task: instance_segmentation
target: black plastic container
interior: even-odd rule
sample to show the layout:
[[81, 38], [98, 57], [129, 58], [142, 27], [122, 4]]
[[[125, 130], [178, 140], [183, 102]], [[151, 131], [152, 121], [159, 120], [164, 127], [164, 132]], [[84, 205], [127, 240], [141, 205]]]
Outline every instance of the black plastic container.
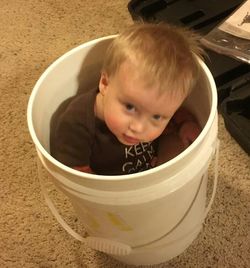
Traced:
[[225, 125], [229, 132], [246, 152], [250, 155], [250, 85], [249, 87], [250, 76], [243, 85], [244, 81], [238, 88], [235, 84], [235, 88], [231, 90], [229, 97], [225, 98], [221, 105], [221, 112], [224, 118]]
[[211, 30], [216, 24], [224, 19], [232, 13], [238, 6], [244, 2], [243, 0], [228, 0], [224, 1], [212, 0], [207, 1], [203, 0], [131, 0], [128, 5], [128, 9], [134, 21], [141, 19], [145, 21], [156, 22], [163, 21], [167, 21], [175, 24], [184, 25], [199, 31], [204, 34]]
[[[206, 63], [214, 77], [217, 86], [219, 109], [225, 121], [226, 128], [246, 152], [250, 155], [250, 141], [249, 132], [250, 122], [249, 109], [250, 105], [249, 101], [250, 97], [250, 65], [221, 54], [216, 53], [210, 50], [206, 50], [208, 57]], [[203, 0], [133, 0], [128, 3], [128, 9], [134, 21], [140, 20], [157, 23], [162, 21], [191, 28], [197, 31], [202, 35], [204, 35], [214, 28], [218, 24], [228, 17], [232, 12], [244, 2], [243, 0], [228, 0], [224, 1], [212, 0], [207, 1]]]

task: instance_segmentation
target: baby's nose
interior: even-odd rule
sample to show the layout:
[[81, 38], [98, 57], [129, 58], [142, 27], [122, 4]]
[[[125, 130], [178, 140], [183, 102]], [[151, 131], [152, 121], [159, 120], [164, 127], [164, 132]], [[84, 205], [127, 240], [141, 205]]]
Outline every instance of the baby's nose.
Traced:
[[130, 127], [129, 125], [131, 131], [133, 131], [135, 133], [140, 133], [144, 131], [145, 127], [145, 122], [143, 120], [137, 119], [135, 120], [134, 120], [130, 123]]

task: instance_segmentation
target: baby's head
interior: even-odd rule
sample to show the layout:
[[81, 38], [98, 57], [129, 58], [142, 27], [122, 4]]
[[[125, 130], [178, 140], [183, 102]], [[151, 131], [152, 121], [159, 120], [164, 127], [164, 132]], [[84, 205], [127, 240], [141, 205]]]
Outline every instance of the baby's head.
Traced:
[[179, 107], [190, 92], [197, 79], [200, 67], [198, 59], [202, 51], [198, 43], [198, 37], [190, 31], [165, 24], [136, 24], [131, 26], [112, 41], [107, 50], [102, 70], [99, 86], [100, 93], [97, 97], [96, 106], [96, 113], [98, 117], [104, 120], [109, 129], [118, 139], [122, 143], [130, 145], [154, 140], [162, 133], [172, 116]]
[[106, 53], [103, 66], [103, 70], [108, 76], [112, 77], [117, 71], [124, 61], [130, 61], [140, 73], [142, 79], [150, 85], [158, 86], [159, 91], [169, 91], [182, 93], [188, 95], [196, 81], [200, 67], [197, 57], [201, 57], [203, 52], [199, 44], [199, 36], [193, 32], [187, 29], [163, 23], [155, 24], [146, 23], [144, 24], [135, 24], [129, 27], [113, 40]]

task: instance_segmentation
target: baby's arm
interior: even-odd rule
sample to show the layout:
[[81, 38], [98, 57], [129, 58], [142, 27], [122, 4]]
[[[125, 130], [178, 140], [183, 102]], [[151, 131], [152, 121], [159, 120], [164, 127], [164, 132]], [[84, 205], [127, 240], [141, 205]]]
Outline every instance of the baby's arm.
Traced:
[[198, 136], [201, 131], [200, 127], [195, 118], [186, 108], [180, 108], [174, 115], [166, 129], [159, 139], [159, 144], [157, 162], [157, 166], [175, 157], [187, 148]]
[[88, 166], [76, 166], [71, 168], [73, 168], [73, 169], [83, 172], [87, 173], [94, 174], [93, 170]]

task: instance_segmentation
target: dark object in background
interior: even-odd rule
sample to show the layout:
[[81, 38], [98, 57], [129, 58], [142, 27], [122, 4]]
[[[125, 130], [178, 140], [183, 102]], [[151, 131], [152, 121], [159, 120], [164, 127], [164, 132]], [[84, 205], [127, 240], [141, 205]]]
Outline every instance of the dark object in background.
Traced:
[[250, 91], [249, 85], [245, 84], [240, 87], [240, 90], [236, 88], [232, 91], [229, 96], [222, 102], [221, 107], [221, 112], [224, 118], [225, 125], [230, 133], [237, 141], [244, 150], [250, 155], [250, 98], [249, 89]]
[[164, 21], [179, 25], [183, 25], [188, 27], [199, 31], [204, 35], [214, 28], [217, 24], [227, 17], [238, 7], [245, 1], [243, 0], [230, 0], [224, 1], [212, 0], [208, 1], [200, 0], [131, 0], [128, 5], [128, 9], [134, 21], [142, 19], [143, 21], [158, 22]]
[[[218, 54], [210, 50], [206, 50], [208, 57], [206, 63], [214, 77], [217, 86], [219, 110], [220, 110], [225, 122], [226, 128], [246, 152], [250, 155], [250, 144], [249, 129], [250, 123], [249, 114], [250, 82], [250, 65], [221, 54]], [[212, 0], [208, 1], [200, 0], [131, 0], [128, 4], [128, 9], [134, 21], [140, 20], [157, 23], [163, 21], [174, 24], [188, 27], [198, 31], [201, 35], [205, 35], [217, 25], [227, 18], [232, 12], [244, 2], [243, 0], [230, 0], [224, 1]], [[231, 107], [239, 107], [233, 109]]]

